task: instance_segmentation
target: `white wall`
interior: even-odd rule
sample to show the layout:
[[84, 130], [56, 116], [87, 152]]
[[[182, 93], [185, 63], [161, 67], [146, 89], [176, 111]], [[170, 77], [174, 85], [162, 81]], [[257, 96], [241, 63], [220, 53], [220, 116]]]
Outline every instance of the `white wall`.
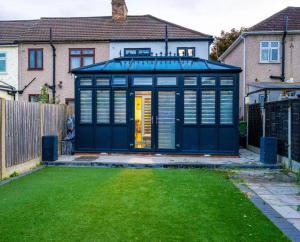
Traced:
[[[0, 52], [5, 52], [6, 54], [6, 73], [0, 72], [0, 80], [13, 86], [17, 89], [18, 89], [18, 46], [14, 45], [10, 45], [4, 46], [5, 45], [0, 45]], [[7, 94], [6, 97], [4, 98], [8, 98]]]
[[[123, 57], [124, 55], [124, 48], [151, 48], [151, 53], [152, 51], [153, 55], [157, 54], [160, 55], [160, 52], [165, 53], [165, 42], [163, 41], [160, 42], [156, 41], [147, 41], [143, 42], [111, 42], [110, 45], [110, 59], [120, 57], [120, 50]], [[171, 50], [172, 54], [172, 55], [177, 54], [177, 47], [195, 47], [195, 52], [196, 50], [195, 56], [200, 58], [207, 59], [208, 59], [209, 51], [209, 42], [207, 41], [169, 41], [168, 45], [169, 53]]]

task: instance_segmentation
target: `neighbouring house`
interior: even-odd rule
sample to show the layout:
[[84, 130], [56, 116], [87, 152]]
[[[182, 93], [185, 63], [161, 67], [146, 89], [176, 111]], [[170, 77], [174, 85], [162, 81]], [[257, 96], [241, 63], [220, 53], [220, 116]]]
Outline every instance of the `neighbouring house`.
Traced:
[[[265, 98], [265, 93], [257, 93], [253, 95], [247, 100], [246, 96], [250, 92], [254, 92], [267, 87], [275, 89], [287, 85], [279, 85], [283, 82], [300, 87], [300, 7], [288, 7], [264, 20], [250, 28], [239, 37], [223, 54], [220, 59], [223, 63], [240, 66], [242, 67], [243, 71], [240, 75], [241, 84], [240, 87], [240, 118], [245, 117], [245, 102], [255, 103], [263, 102]], [[267, 101], [274, 101], [289, 97], [297, 97], [297, 91], [290, 91], [290, 87], [288, 91], [269, 91], [266, 95]]]
[[130, 56], [116, 58], [108, 61], [72, 70], [75, 77], [76, 143], [76, 151], [81, 152], [144, 152], [177, 153], [185, 154], [190, 153], [223, 154], [238, 155], [239, 147], [239, 78], [240, 68], [206, 60], [194, 57], [166, 56]]
[[[80, 67], [104, 61], [121, 56], [146, 56], [165, 55], [165, 51], [172, 55], [191, 56], [208, 59], [210, 45], [213, 39], [211, 36], [165, 21], [149, 15], [135, 16], [127, 15], [127, 7], [124, 0], [112, 0], [112, 16], [98, 17], [45, 18], [37, 20], [34, 25], [28, 28], [15, 39], [19, 49], [19, 88], [27, 87], [19, 97], [23, 101], [35, 101], [40, 92], [41, 87], [46, 84], [49, 88], [50, 99], [52, 96], [53, 84], [55, 80], [55, 98], [62, 103], [74, 104], [74, 88], [71, 70]], [[165, 43], [167, 38], [168, 42], [167, 49]]]
[[18, 61], [19, 51], [18, 45], [16, 41], [21, 33], [22, 34], [24, 30], [31, 26], [36, 21], [0, 21], [0, 98], [8, 99], [12, 99], [17, 98], [17, 92], [19, 89], [18, 83], [19, 77], [19, 59]]

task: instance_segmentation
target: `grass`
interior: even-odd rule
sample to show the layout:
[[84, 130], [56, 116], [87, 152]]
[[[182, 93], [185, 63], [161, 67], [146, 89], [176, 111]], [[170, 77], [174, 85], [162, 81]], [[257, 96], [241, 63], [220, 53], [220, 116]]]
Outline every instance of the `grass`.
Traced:
[[100, 169], [78, 168], [47, 168], [14, 181], [0, 187], [0, 241], [135, 241], [273, 241], [289, 241], [286, 237], [233, 185], [224, 173], [204, 170], [142, 169]]

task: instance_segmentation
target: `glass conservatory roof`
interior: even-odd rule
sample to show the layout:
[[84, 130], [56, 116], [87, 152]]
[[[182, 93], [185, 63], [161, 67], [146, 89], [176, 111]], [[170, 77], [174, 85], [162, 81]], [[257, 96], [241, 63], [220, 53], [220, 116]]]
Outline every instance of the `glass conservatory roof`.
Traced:
[[87, 73], [102, 73], [125, 72], [187, 72], [187, 71], [194, 72], [240, 72], [241, 68], [239, 67], [223, 64], [219, 62], [215, 62], [193, 57], [166, 56], [153, 56], [149, 57], [122, 57], [99, 63], [71, 70], [73, 74]]

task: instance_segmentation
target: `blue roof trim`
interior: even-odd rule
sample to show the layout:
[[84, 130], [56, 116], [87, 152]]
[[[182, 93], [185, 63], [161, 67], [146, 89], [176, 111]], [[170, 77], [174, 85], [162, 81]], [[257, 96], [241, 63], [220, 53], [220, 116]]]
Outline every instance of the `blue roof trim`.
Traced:
[[225, 64], [218, 62], [192, 57], [166, 56], [152, 56], [148, 57], [121, 57], [106, 61], [79, 68], [73, 69], [72, 73], [76, 74], [85, 73], [94, 73], [135, 72], [199, 72], [241, 72], [241, 68], [234, 66]]

